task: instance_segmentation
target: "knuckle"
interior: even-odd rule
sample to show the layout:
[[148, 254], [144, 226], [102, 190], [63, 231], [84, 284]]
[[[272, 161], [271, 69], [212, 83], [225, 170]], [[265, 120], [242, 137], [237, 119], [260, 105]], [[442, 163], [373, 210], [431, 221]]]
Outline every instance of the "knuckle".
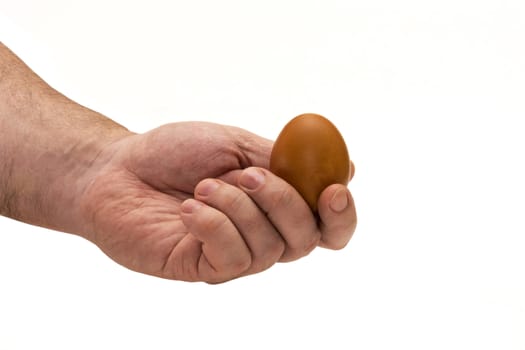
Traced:
[[332, 250], [340, 250], [346, 247], [346, 246], [348, 242], [346, 241], [329, 241], [323, 240], [322, 244], [321, 242], [322, 247]]
[[332, 250], [341, 250], [347, 246], [348, 242], [349, 241], [345, 241], [343, 242], [339, 242], [333, 245]]
[[237, 259], [230, 264], [229, 269], [230, 273], [235, 276], [239, 275], [250, 268], [252, 261], [251, 257], [248, 256], [248, 257]]
[[267, 211], [270, 214], [274, 212], [283, 208], [289, 207], [293, 202], [294, 198], [294, 194], [291, 187], [287, 187], [279, 191], [276, 192], [271, 200], [270, 204]]
[[225, 282], [239, 277], [246, 271], [249, 269], [252, 264], [252, 259], [249, 257], [242, 257], [231, 260], [220, 268], [215, 271], [212, 275], [207, 278], [207, 282], [212, 284]]
[[212, 211], [211, 210], [205, 214], [207, 215], [203, 215], [201, 220], [199, 221], [200, 227], [203, 232], [211, 232], [220, 231], [227, 223], [227, 217], [218, 212]]
[[347, 221], [340, 223], [336, 225], [329, 226], [325, 225], [321, 225], [322, 232], [322, 236], [320, 244], [322, 247], [334, 250], [340, 250], [346, 247], [355, 232], [357, 221], [355, 217]]
[[227, 198], [225, 203], [231, 211], [236, 212], [242, 210], [246, 207], [246, 195], [244, 192], [240, 191], [235, 191], [235, 193], [231, 193]]
[[282, 256], [280, 260], [282, 262], [289, 262], [294, 261], [299, 259], [304, 255], [297, 249], [291, 248], [287, 248]]
[[284, 241], [280, 239], [277, 239], [273, 244], [272, 249], [271, 247], [272, 256], [275, 257], [276, 262], [278, 260], [279, 260], [284, 253], [286, 249], [286, 246]]
[[310, 236], [310, 238], [306, 239], [302, 245], [292, 246], [288, 245], [280, 260], [280, 261], [287, 262], [297, 260], [311, 253], [321, 242], [321, 238], [320, 233], [316, 233]]
[[320, 233], [315, 233], [310, 239], [306, 241], [305, 245], [303, 247], [303, 256], [307, 255], [313, 251], [319, 244], [321, 239]]
[[340, 250], [346, 247], [350, 240], [353, 234], [353, 231], [349, 231], [347, 234], [343, 235], [339, 235], [336, 237], [331, 236], [327, 237], [323, 237], [321, 244], [324, 248], [327, 248], [333, 250]]
[[264, 250], [260, 254], [254, 258], [253, 266], [252, 267], [255, 271], [259, 272], [264, 270], [270, 267], [278, 261], [280, 260], [284, 253], [286, 248], [284, 241], [276, 239], [269, 243], [268, 243]]
[[225, 282], [240, 277], [246, 271], [251, 267], [252, 261], [250, 256], [243, 256], [241, 257], [236, 257], [226, 262], [221, 263], [221, 265], [212, 268], [207, 270], [202, 279], [205, 282], [209, 284], [217, 284]]

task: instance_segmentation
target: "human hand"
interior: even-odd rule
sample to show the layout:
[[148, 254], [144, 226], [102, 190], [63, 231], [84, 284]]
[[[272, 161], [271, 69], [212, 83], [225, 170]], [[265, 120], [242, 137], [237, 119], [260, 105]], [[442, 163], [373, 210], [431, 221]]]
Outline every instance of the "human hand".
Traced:
[[113, 260], [135, 271], [171, 279], [216, 283], [263, 271], [279, 261], [291, 261], [303, 257], [317, 246], [335, 249], [343, 248], [351, 238], [356, 226], [356, 213], [352, 197], [346, 186], [335, 184], [325, 189], [319, 200], [319, 219], [314, 216], [306, 203], [293, 187], [267, 170], [272, 142], [241, 129], [210, 123], [187, 122], [166, 125], [144, 134], [127, 136], [105, 148], [87, 173], [79, 209], [82, 220], [82, 235], [93, 242]]
[[80, 235], [92, 241], [114, 260], [133, 270], [166, 278], [194, 281], [219, 282], [262, 271], [278, 261], [292, 261], [305, 255], [318, 245], [333, 249], [342, 248], [349, 240], [355, 228], [356, 216], [352, 197], [343, 185], [331, 185], [321, 194], [318, 205], [319, 220], [313, 215], [305, 201], [291, 186], [267, 170], [272, 143], [241, 129], [206, 123], [180, 123], [167, 125], [141, 135], [135, 135], [114, 121], [71, 100], [49, 86], [6, 47], [0, 44], [0, 214], [31, 224]]

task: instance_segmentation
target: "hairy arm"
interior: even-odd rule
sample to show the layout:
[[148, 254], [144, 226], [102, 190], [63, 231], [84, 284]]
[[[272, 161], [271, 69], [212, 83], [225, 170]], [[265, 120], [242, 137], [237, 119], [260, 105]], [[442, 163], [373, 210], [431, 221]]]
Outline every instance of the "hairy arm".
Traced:
[[75, 231], [76, 217], [75, 211], [78, 194], [87, 184], [82, 183], [84, 176], [104, 146], [130, 134], [125, 128], [105, 117], [70, 100], [49, 86], [4, 45], [0, 42], [0, 214], [28, 223], [64, 231]]

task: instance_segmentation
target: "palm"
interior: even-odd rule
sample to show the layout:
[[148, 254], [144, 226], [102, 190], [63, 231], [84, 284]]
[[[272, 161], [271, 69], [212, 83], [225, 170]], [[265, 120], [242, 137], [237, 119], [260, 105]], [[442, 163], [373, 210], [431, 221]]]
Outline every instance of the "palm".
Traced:
[[199, 280], [197, 264], [203, 253], [200, 242], [190, 233], [180, 217], [180, 205], [184, 200], [193, 196], [194, 188], [200, 180], [211, 177], [227, 179], [237, 170], [253, 165], [266, 167], [270, 148], [272, 143], [240, 129], [205, 123], [180, 123], [164, 126], [142, 135], [131, 136], [114, 145], [114, 154], [97, 174], [85, 195], [83, 208], [92, 223], [90, 239], [115, 261], [133, 270], [163, 277], [190, 280]]

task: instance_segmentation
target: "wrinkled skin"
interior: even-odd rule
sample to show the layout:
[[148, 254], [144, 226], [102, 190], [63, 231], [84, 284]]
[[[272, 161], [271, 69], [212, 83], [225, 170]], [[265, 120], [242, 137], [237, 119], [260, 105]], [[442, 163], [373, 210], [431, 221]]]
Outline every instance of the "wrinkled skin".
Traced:
[[262, 271], [279, 261], [291, 261], [302, 257], [318, 246], [334, 249], [343, 248], [351, 238], [356, 226], [355, 208], [349, 191], [342, 185], [330, 185], [319, 198], [319, 218], [315, 217], [302, 197], [288, 184], [267, 170], [272, 142], [241, 129], [210, 123], [187, 122], [166, 125], [144, 134], [131, 134], [107, 146], [101, 153], [86, 176], [88, 180], [79, 203], [80, 215], [85, 223], [84, 235], [115, 261], [135, 271], [171, 279], [217, 283]]

